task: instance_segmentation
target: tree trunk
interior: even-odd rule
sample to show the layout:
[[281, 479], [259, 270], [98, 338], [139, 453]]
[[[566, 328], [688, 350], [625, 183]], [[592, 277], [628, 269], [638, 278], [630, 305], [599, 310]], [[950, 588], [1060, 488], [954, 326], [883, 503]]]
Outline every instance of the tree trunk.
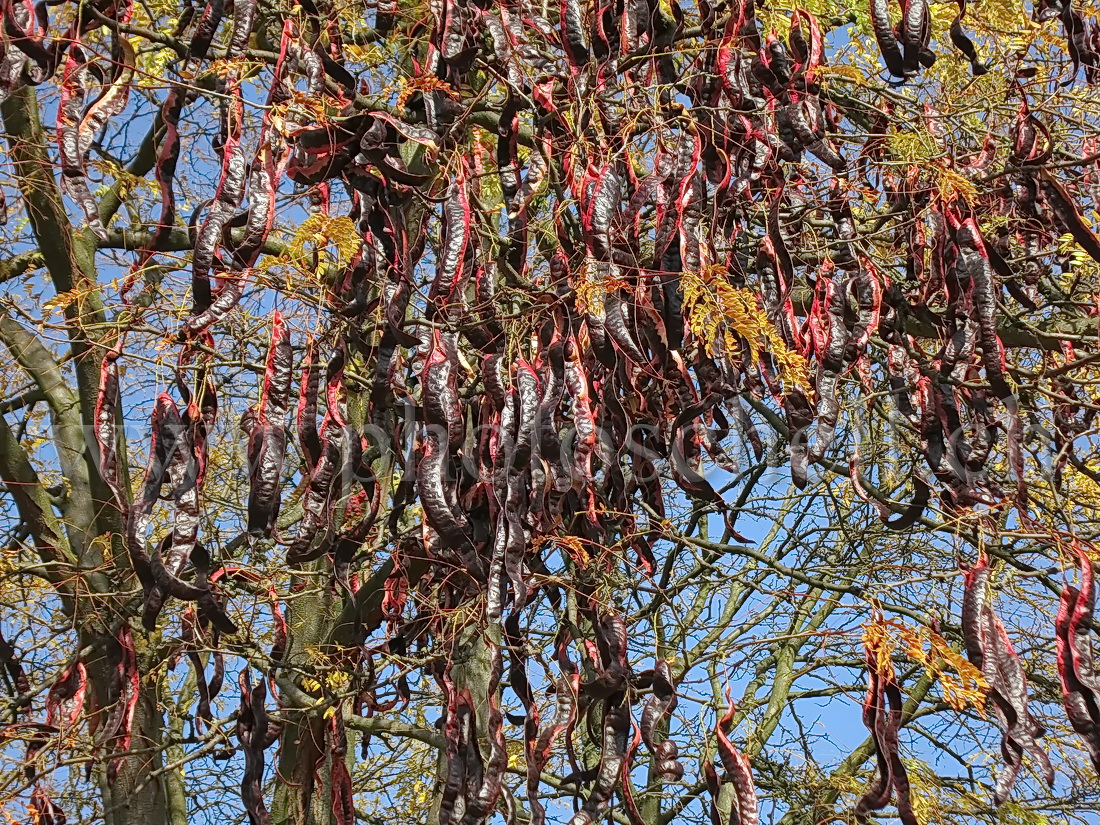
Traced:
[[[456, 691], [468, 690], [472, 698], [476, 717], [476, 741], [483, 747], [482, 756], [483, 762], [489, 757], [484, 747], [488, 741], [489, 689], [492, 670], [492, 657], [485, 633], [478, 626], [468, 626], [460, 631], [453, 647], [451, 677]], [[439, 822], [439, 809], [447, 772], [446, 751], [441, 749], [437, 761], [437, 781], [429, 821], [433, 825]], [[499, 626], [491, 625], [489, 632], [495, 632], [498, 636], [496, 640], [500, 644]], [[460, 819], [460, 811], [456, 811], [456, 819]], [[446, 700], [445, 695], [441, 700], [445, 706]]]
[[[162, 745], [163, 723], [158, 685], [149, 681], [139, 655], [139, 670], [142, 674], [133, 720], [129, 754], [112, 760], [113, 743], [104, 743], [99, 750], [100, 759], [96, 764], [96, 778], [101, 790], [104, 825], [144, 825], [148, 823], [165, 823], [171, 825], [186, 825], [186, 820], [169, 816], [164, 784]], [[101, 720], [118, 699], [111, 693], [112, 665], [105, 653], [112, 641], [98, 646], [102, 653], [88, 662], [89, 686]]]
[[[278, 782], [271, 809], [272, 825], [335, 825], [328, 761], [331, 757], [326, 746], [326, 719], [321, 711], [305, 712], [285, 703], [283, 711], [288, 718], [280, 740], [277, 762]], [[317, 654], [327, 646], [335, 621], [339, 603], [328, 582], [327, 557], [309, 565], [302, 574], [294, 577], [291, 589], [297, 593], [287, 604], [288, 644], [286, 659], [291, 668], [311, 672], [319, 663]]]
[[176, 823], [168, 817], [167, 799], [163, 787], [161, 744], [162, 738], [162, 721], [155, 689], [144, 687], [144, 680], [135, 712], [131, 748], [136, 754], [120, 759], [117, 775], [107, 782], [106, 771], [101, 771], [101, 784], [106, 812], [105, 819], [106, 825], [145, 825], [149, 823]]

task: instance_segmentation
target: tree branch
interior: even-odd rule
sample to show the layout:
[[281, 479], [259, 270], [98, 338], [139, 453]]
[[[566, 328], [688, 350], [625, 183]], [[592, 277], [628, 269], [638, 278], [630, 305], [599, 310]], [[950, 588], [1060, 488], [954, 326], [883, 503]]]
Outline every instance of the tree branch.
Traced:
[[0, 313], [0, 338], [16, 361], [37, 385], [50, 408], [54, 441], [62, 474], [69, 482], [63, 513], [71, 545], [86, 562], [97, 565], [103, 560], [84, 558], [91, 547], [90, 540], [94, 525], [95, 513], [91, 492], [88, 463], [84, 459], [86, 445], [79, 409], [79, 400], [51, 352], [7, 311]]

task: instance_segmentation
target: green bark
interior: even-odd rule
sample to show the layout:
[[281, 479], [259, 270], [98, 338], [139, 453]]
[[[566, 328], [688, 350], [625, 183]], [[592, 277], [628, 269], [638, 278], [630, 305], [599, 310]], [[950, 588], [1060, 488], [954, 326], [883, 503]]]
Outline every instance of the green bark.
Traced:
[[[325, 734], [326, 722], [322, 708], [310, 709], [289, 707], [284, 708], [287, 719], [281, 738], [277, 768], [281, 780], [276, 788], [270, 812], [273, 825], [335, 825], [327, 761], [329, 757]], [[288, 644], [286, 659], [290, 674], [313, 673], [319, 663], [318, 655], [326, 648], [336, 621], [338, 600], [328, 585], [328, 559], [324, 558], [308, 565], [292, 579], [293, 598], [287, 602]]]

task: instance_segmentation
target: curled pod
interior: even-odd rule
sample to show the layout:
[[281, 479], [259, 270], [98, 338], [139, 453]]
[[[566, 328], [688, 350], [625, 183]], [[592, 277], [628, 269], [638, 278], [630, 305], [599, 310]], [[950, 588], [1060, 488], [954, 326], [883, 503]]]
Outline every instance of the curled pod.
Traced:
[[715, 729], [719, 758], [733, 786], [734, 794], [733, 806], [736, 811], [738, 825], [759, 825], [759, 806], [750, 762], [735, 746], [729, 738], [735, 706], [731, 700], [727, 711], [719, 720]]
[[563, 656], [564, 641], [559, 632], [558, 647], [558, 660], [563, 663], [562, 672], [555, 685], [555, 711], [552, 721], [539, 732], [537, 739], [528, 742], [528, 796], [532, 813], [532, 825], [544, 825], [546, 818], [545, 808], [538, 800], [541, 773], [550, 758], [556, 742], [564, 733], [566, 737], [576, 723], [580, 675], [576, 667]]
[[[171, 481], [173, 485], [172, 496], [178, 499], [189, 494], [194, 487], [197, 469], [187, 432], [175, 402], [169, 395], [162, 393], [156, 401], [151, 418], [152, 441], [149, 451], [149, 460], [140, 493], [125, 513], [126, 544], [134, 570], [144, 588], [143, 623], [147, 629], [152, 629], [168, 594], [163, 584], [155, 580], [152, 563], [146, 550], [146, 541], [154, 507], [160, 498], [162, 487]], [[186, 506], [180, 517], [189, 519], [190, 515]], [[191, 527], [181, 523], [181, 535]]]
[[241, 798], [251, 825], [269, 825], [270, 820], [263, 796], [264, 753], [269, 725], [266, 710], [264, 706], [267, 691], [265, 681], [261, 679], [253, 688], [248, 670], [243, 668], [238, 678], [241, 694], [240, 706], [237, 716], [236, 731], [244, 756], [244, 767], [241, 780]]
[[228, 101], [225, 107], [223, 122], [224, 142], [220, 151], [222, 158], [220, 177], [216, 193], [196, 234], [192, 264], [192, 315], [199, 315], [211, 306], [212, 298], [210, 275], [223, 231], [233, 217], [243, 198], [248, 166], [244, 158], [241, 145], [244, 105], [239, 82], [233, 81], [228, 84]]
[[32, 815], [32, 825], [66, 825], [67, 818], [63, 810], [52, 799], [41, 784], [37, 784], [31, 793], [29, 811]]
[[88, 684], [87, 670], [82, 660], [78, 660], [58, 677], [50, 687], [46, 700], [47, 724], [60, 728], [76, 724], [83, 710]]
[[128, 502], [123, 489], [121, 471], [118, 463], [116, 422], [117, 408], [120, 395], [117, 360], [121, 353], [119, 349], [112, 349], [106, 354], [101, 365], [99, 389], [95, 409], [95, 437], [99, 453], [98, 465], [101, 476], [113, 492], [117, 506], [124, 512]]
[[988, 558], [983, 553], [973, 567], [965, 571], [965, 585], [962, 612], [963, 633], [968, 657], [973, 664], [981, 670], [989, 685], [988, 697], [1003, 728], [1001, 751], [1006, 763], [997, 779], [993, 804], [1000, 805], [1007, 799], [1015, 783], [1022, 765], [1022, 757], [1025, 752], [1036, 762], [1048, 784], [1053, 784], [1054, 772], [1046, 752], [1037, 741], [1045, 731], [1028, 709], [1026, 674], [1001, 622], [994, 611], [989, 590], [991, 570]]
[[99, 217], [98, 203], [91, 193], [86, 175], [84, 155], [81, 151], [80, 127], [84, 104], [85, 88], [82, 78], [88, 72], [82, 61], [84, 55], [78, 46], [69, 50], [64, 67], [60, 84], [60, 98], [58, 106], [56, 134], [61, 171], [61, 186], [63, 191], [78, 204], [90, 229], [100, 238], [106, 240], [107, 233]]
[[1093, 614], [1095, 598], [1091, 559], [1082, 548], [1076, 547], [1080, 572], [1080, 589], [1067, 584], [1062, 591], [1056, 623], [1057, 663], [1063, 694], [1063, 702], [1071, 725], [1084, 743], [1095, 768], [1100, 772], [1100, 683], [1095, 672], [1090, 629]]
[[870, 0], [870, 15], [875, 37], [885, 64], [891, 75], [900, 78], [906, 77], [906, 70], [901, 48], [899, 44], [893, 27], [890, 21], [888, 0]]
[[912, 77], [919, 73], [921, 66], [928, 68], [934, 63], [935, 57], [928, 47], [931, 33], [931, 18], [928, 0], [907, 0], [903, 5], [903, 16], [899, 27], [903, 50], [903, 66], [906, 77]]
[[972, 74], [976, 77], [988, 73], [988, 67], [980, 59], [975, 46], [972, 41], [964, 32], [962, 24], [966, 11], [966, 0], [958, 0], [959, 12], [952, 22], [950, 29], [950, 38], [953, 45], [970, 61]]
[[1081, 247], [1096, 261], [1100, 262], [1100, 241], [1084, 221], [1075, 201], [1066, 188], [1044, 169], [1041, 180], [1042, 190], [1054, 214]]
[[[111, 695], [117, 697], [96, 737], [97, 744], [109, 747], [114, 754], [125, 754], [130, 748], [134, 715], [140, 692], [140, 676], [131, 627], [124, 622], [114, 638], [108, 652], [112, 665], [111, 678]], [[108, 776], [113, 781], [117, 774], [121, 757], [112, 757], [108, 763]]]
[[678, 703], [671, 668], [667, 660], [662, 659], [657, 662], [653, 672], [652, 695], [643, 708], [640, 725], [641, 737], [656, 759], [656, 769], [669, 782], [677, 781], [683, 774], [683, 765], [677, 760], [678, 750], [675, 742], [667, 738], [658, 739], [659, 729], [670, 718]]
[[854, 811], [857, 821], [867, 823], [870, 814], [887, 806], [892, 798], [896, 799], [898, 815], [904, 825], [919, 825], [912, 807], [909, 782], [906, 770], [900, 758], [898, 735], [903, 705], [900, 690], [893, 669], [878, 640], [865, 638], [865, 656], [868, 672], [868, 688], [863, 707], [863, 722], [870, 732], [875, 746], [876, 768], [869, 788], [858, 801]]
[[280, 507], [283, 464], [287, 439], [286, 426], [293, 366], [293, 355], [288, 328], [281, 313], [275, 310], [260, 398], [256, 405], [245, 412], [240, 423], [248, 436], [249, 486], [247, 529], [250, 535], [270, 537], [275, 527]]
[[627, 753], [630, 724], [629, 712], [624, 702], [607, 708], [604, 714], [600, 760], [593, 786], [580, 810], [570, 819], [568, 825], [590, 825], [605, 816], [610, 805], [611, 799], [622, 772]]

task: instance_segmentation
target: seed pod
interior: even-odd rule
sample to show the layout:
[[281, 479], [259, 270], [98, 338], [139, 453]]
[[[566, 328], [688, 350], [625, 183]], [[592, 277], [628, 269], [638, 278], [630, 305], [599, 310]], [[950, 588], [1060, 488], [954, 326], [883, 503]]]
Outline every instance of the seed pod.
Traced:
[[1067, 716], [1074, 730], [1082, 738], [1095, 768], [1100, 772], [1100, 681], [1096, 677], [1091, 642], [1091, 626], [1095, 597], [1091, 559], [1082, 547], [1076, 547], [1080, 576], [1080, 589], [1067, 584], [1062, 592], [1056, 622], [1057, 662]]
[[888, 0], [870, 0], [870, 15], [875, 37], [887, 68], [893, 77], [906, 78], [906, 69], [902, 54], [892, 25], [890, 21]]
[[870, 813], [883, 809], [895, 797], [899, 817], [904, 825], [917, 825], [918, 821], [912, 807], [909, 782], [906, 770], [900, 758], [898, 737], [903, 706], [900, 690], [892, 666], [883, 660], [883, 652], [877, 640], [865, 639], [865, 657], [867, 665], [869, 685], [863, 708], [863, 720], [875, 743], [876, 769], [869, 788], [857, 803], [854, 813], [858, 822], [867, 823]]
[[678, 750], [676, 743], [668, 738], [658, 739], [658, 728], [668, 720], [677, 706], [677, 699], [670, 666], [667, 661], [662, 659], [657, 662], [653, 674], [653, 695], [647, 702], [642, 713], [640, 728], [641, 737], [657, 761], [655, 767], [666, 782], [676, 782], [683, 776], [684, 768], [677, 758]]
[[87, 688], [87, 671], [83, 662], [78, 660], [60, 675], [51, 686], [46, 700], [47, 724], [60, 728], [75, 725], [83, 709]]
[[[731, 699], [728, 710], [718, 721], [715, 731], [719, 757], [726, 773], [733, 785], [734, 793], [733, 806], [736, 812], [738, 825], [759, 825], [759, 807], [750, 762], [733, 744], [729, 738], [735, 706]], [[727, 699], [730, 694], [727, 688]]]
[[251, 825], [269, 825], [270, 819], [263, 798], [264, 751], [267, 746], [268, 720], [264, 705], [267, 691], [265, 682], [261, 679], [253, 688], [247, 667], [241, 670], [238, 681], [241, 691], [240, 708], [237, 715], [236, 732], [243, 751], [245, 764], [241, 782], [241, 797]]
[[286, 422], [293, 365], [293, 352], [291, 348], [289, 331], [281, 314], [277, 309], [273, 316], [271, 339], [266, 360], [261, 396], [255, 407], [249, 409], [242, 418], [241, 426], [248, 435], [248, 454], [250, 483], [248, 505], [248, 530], [251, 535], [270, 537], [275, 527], [280, 507], [283, 464], [286, 444]]
[[1040, 768], [1047, 783], [1053, 785], [1054, 772], [1046, 752], [1037, 742], [1045, 731], [1028, 709], [1026, 676], [1002, 623], [993, 610], [989, 589], [990, 568], [988, 559], [983, 553], [973, 567], [965, 571], [965, 586], [962, 610], [962, 623], [968, 658], [983, 673], [989, 685], [989, 698], [1004, 729], [1001, 751], [1005, 759], [1005, 767], [998, 777], [993, 801], [998, 806], [1006, 800], [1016, 781], [1024, 753], [1028, 753]]

